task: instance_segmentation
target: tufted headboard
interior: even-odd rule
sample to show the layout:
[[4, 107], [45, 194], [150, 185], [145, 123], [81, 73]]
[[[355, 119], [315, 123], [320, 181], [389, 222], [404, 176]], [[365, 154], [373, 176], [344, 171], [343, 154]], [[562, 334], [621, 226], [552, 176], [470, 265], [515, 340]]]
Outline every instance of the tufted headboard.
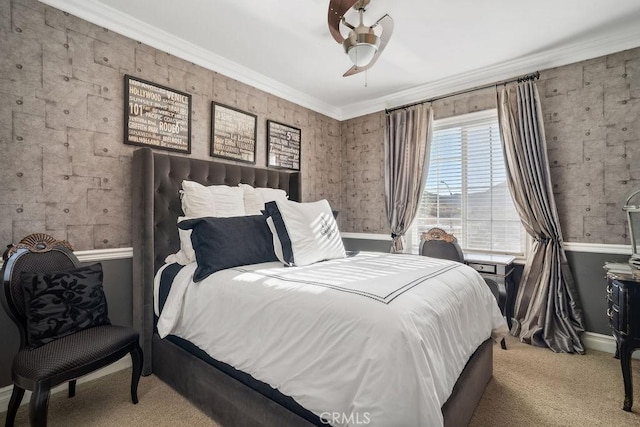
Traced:
[[177, 252], [180, 246], [176, 223], [177, 217], [183, 215], [179, 196], [182, 180], [196, 181], [204, 185], [226, 185], [235, 186], [242, 182], [257, 187], [280, 188], [288, 193], [290, 200], [301, 201], [300, 173], [260, 168], [241, 165], [196, 159], [155, 152], [148, 147], [134, 151], [132, 163], [132, 186], [133, 192], [132, 213], [133, 273], [133, 325], [141, 333], [141, 344], [144, 354], [143, 375], [151, 374], [151, 340], [153, 332], [153, 280], [155, 273], [163, 263], [167, 255]]

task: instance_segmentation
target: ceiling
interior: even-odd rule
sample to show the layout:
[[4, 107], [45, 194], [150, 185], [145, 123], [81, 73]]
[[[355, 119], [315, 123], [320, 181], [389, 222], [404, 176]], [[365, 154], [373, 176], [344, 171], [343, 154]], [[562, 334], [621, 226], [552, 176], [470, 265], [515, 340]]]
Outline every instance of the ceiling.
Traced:
[[[386, 13], [392, 16], [395, 26], [392, 38], [376, 64], [367, 72], [344, 78], [342, 74], [351, 66], [349, 59], [329, 34], [327, 23], [328, 0], [120, 0], [39, 0], [45, 3], [112, 30], [339, 120], [343, 120], [388, 108], [614, 52], [640, 46], [640, 0], [482, 0], [372, 0], [365, 16], [365, 24], [370, 25]], [[349, 16], [351, 22], [356, 22], [355, 10]]]

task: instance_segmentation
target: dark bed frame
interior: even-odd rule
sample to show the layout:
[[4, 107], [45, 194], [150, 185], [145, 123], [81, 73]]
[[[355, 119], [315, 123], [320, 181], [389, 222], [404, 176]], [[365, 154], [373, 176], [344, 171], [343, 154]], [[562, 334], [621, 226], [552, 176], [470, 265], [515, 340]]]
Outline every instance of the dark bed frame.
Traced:
[[[180, 246], [176, 223], [177, 217], [182, 215], [179, 190], [184, 179], [196, 181], [204, 185], [235, 185], [243, 183], [259, 187], [279, 188], [287, 192], [291, 200], [301, 201], [301, 181], [299, 172], [257, 168], [249, 166], [202, 160], [156, 152], [147, 147], [134, 151], [132, 165], [132, 185], [133, 191], [132, 214], [133, 244], [133, 324], [140, 333], [143, 354], [143, 375], [154, 374], [184, 396], [201, 410], [225, 427], [254, 425], [280, 427], [295, 426], [313, 426], [311, 422], [196, 356], [169, 340], [160, 338], [155, 331], [153, 305], [153, 276], [168, 254], [176, 252]], [[467, 425], [492, 375], [493, 347], [491, 340], [486, 340], [473, 354], [459, 378], [450, 397], [442, 408], [446, 427]]]

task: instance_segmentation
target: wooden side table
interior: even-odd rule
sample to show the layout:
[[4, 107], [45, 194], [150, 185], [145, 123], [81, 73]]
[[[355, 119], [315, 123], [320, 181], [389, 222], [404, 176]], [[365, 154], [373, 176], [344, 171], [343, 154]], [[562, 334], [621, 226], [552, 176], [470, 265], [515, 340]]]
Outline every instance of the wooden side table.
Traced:
[[499, 299], [498, 303], [503, 315], [505, 316], [510, 330], [512, 325], [514, 288], [515, 284], [512, 277], [515, 257], [510, 255], [485, 254], [479, 253], [465, 253], [465, 262], [470, 266], [480, 273], [481, 276], [495, 281], [498, 285], [499, 291]]

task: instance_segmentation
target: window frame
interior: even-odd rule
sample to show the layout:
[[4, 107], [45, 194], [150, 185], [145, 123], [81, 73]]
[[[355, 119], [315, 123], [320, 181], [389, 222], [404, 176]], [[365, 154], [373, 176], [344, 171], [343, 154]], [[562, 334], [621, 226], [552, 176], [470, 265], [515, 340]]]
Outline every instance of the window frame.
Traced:
[[[498, 120], [497, 109], [492, 108], [481, 111], [457, 115], [435, 120], [434, 119], [432, 132], [440, 131], [452, 128], [470, 126], [490, 120]], [[525, 235], [522, 250], [522, 252], [513, 252], [472, 249], [463, 248], [463, 252], [474, 253], [480, 253], [510, 255], [515, 256], [517, 261], [526, 260], [531, 244], [531, 239], [521, 222], [520, 224], [521, 232]], [[407, 242], [406, 249], [413, 252], [413, 246], [419, 247], [419, 236], [416, 229], [418, 217], [417, 214], [405, 238]], [[461, 146], [462, 154], [461, 163], [462, 185], [462, 193], [466, 194], [467, 181], [465, 177], [467, 160], [466, 143]], [[464, 213], [461, 216], [464, 223], [466, 223], [466, 201], [467, 197], [463, 197], [461, 209]], [[428, 169], [424, 177], [425, 187], [423, 194], [426, 189], [426, 184], [428, 177]], [[502, 136], [499, 128], [498, 131], [500, 143], [502, 145]], [[415, 245], [413, 239], [418, 239]]]

